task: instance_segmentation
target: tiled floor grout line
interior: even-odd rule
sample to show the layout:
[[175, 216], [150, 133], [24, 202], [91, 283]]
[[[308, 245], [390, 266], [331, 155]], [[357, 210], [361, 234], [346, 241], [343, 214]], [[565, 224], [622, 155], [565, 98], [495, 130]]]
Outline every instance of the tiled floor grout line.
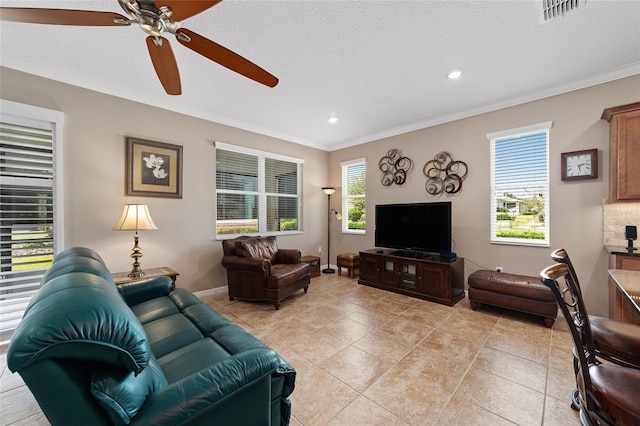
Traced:
[[[493, 331], [497, 326], [498, 322], [502, 315], [500, 315], [498, 319], [490, 331], [485, 338], [480, 348], [475, 354], [473, 358], [469, 363], [465, 371], [460, 380], [451, 394], [444, 405], [437, 418], [434, 424], [436, 424], [442, 415], [446, 407], [454, 396], [472, 367], [482, 350], [485, 346], [490, 336]], [[483, 407], [481, 407], [470, 401], [469, 402], [480, 409], [487, 410]], [[497, 415], [497, 413], [492, 413]]]
[[[362, 396], [376, 405], [387, 411], [384, 407], [380, 406], [377, 402], [372, 400], [365, 395], [366, 390], [375, 384], [379, 380], [386, 375], [388, 371], [389, 371], [403, 360], [427, 338], [432, 333], [438, 328], [437, 328], [432, 328], [432, 331], [411, 347], [403, 357], [392, 363], [390, 367], [386, 369], [386, 371], [366, 388], [362, 391], [359, 391], [333, 374], [314, 362], [301, 355], [315, 366], [342, 383], [352, 389], [357, 393], [356, 399]], [[391, 314], [395, 316], [387, 321], [375, 327], [370, 333], [351, 343], [340, 339], [340, 340], [348, 345], [347, 347], [351, 347], [357, 350], [363, 350], [354, 346], [354, 344], [368, 335], [377, 332], [385, 325], [402, 316], [402, 314], [414, 308], [417, 305], [413, 304], [408, 307], [401, 314]], [[336, 319], [332, 322], [336, 322], [343, 318], [349, 318], [350, 314], [346, 314]], [[347, 409], [348, 405], [347, 405], [334, 415], [333, 418], [338, 417], [343, 410]], [[395, 415], [405, 423], [410, 424], [407, 420]], [[359, 305], [363, 309], [371, 309], [371, 307]], [[305, 424], [300, 420], [296, 418], [303, 426]], [[382, 300], [387, 299], [383, 297]]]
[[[357, 396], [354, 400], [360, 397], [364, 397], [376, 405], [387, 411], [384, 407], [380, 406], [377, 402], [372, 400], [365, 395], [364, 394], [368, 388], [372, 386], [390, 370], [402, 360], [424, 340], [424, 338], [419, 342], [410, 348], [407, 354], [391, 365], [380, 377], [361, 392], [354, 388], [349, 384], [334, 375], [311, 360], [307, 360], [315, 366], [342, 383], [357, 392]], [[389, 320], [375, 327], [375, 329], [371, 332], [373, 333], [381, 329], [381, 327], [400, 317], [402, 314], [393, 314], [395, 316]], [[355, 343], [364, 338], [369, 334], [364, 336], [352, 343], [350, 343], [340, 339], [340, 340], [348, 345], [347, 347], [352, 347], [358, 350], [363, 350], [354, 346]], [[348, 404], [338, 412], [332, 418], [338, 417], [340, 413], [348, 408]], [[346, 314], [332, 322], [336, 322], [343, 318], [349, 318], [350, 314]], [[368, 306], [357, 305], [364, 309], [370, 309]], [[301, 420], [297, 419], [303, 426], [305, 425]], [[405, 419], [400, 419], [406, 423], [407, 423]], [[305, 356], [301, 354], [301, 356]]]
[[555, 331], [552, 327], [549, 339], [549, 354], [547, 358], [545, 380], [544, 397], [542, 409], [542, 413], [541, 426], [544, 426], [545, 413], [547, 408], [547, 404], [548, 398], [547, 394], [549, 383], [550, 368], [551, 360], [551, 353], [553, 338]]

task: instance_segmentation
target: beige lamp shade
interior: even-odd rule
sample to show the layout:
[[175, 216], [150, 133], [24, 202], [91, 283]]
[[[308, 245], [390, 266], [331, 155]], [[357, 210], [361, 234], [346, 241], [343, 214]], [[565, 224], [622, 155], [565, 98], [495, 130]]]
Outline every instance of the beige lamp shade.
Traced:
[[336, 188], [332, 187], [323, 187], [322, 189], [325, 194], [331, 196], [329, 195], [333, 195], [336, 191]]
[[119, 220], [112, 230], [122, 231], [152, 230], [158, 229], [150, 215], [147, 205], [137, 204], [126, 204]]

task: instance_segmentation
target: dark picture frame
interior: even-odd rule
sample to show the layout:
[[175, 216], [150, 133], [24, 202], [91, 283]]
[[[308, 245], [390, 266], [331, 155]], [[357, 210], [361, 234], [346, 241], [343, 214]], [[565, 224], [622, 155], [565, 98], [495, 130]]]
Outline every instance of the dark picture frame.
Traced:
[[182, 198], [182, 182], [183, 150], [182, 146], [129, 137], [125, 137], [126, 155], [125, 191], [127, 196], [139, 196], [169, 198]]

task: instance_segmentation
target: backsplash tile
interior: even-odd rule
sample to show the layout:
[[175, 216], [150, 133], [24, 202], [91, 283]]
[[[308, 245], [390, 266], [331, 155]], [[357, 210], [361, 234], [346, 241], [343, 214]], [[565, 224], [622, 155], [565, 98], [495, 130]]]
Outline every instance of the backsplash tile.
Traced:
[[609, 203], [605, 202], [603, 206], [603, 237], [604, 245], [609, 246], [626, 246], [627, 242], [625, 235], [625, 226], [630, 225], [634, 225], [640, 228], [640, 202], [618, 203]]

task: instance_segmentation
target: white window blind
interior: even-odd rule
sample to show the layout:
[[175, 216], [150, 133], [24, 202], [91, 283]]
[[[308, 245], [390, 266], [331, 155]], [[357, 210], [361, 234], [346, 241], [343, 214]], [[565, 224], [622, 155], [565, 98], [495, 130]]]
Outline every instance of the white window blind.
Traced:
[[216, 232], [217, 236], [234, 236], [246, 234], [270, 234], [302, 230], [301, 219], [303, 160], [216, 142], [216, 197], [217, 203]]
[[366, 159], [363, 158], [341, 163], [342, 173], [342, 208], [343, 212], [342, 231], [344, 232], [365, 234], [366, 225]]
[[491, 231], [490, 242], [497, 243], [542, 246], [549, 246], [549, 151], [549, 133], [552, 123], [548, 122], [532, 126], [489, 134], [491, 163]]
[[[56, 212], [56, 151], [56, 139], [61, 128], [62, 114], [28, 106], [2, 101], [2, 113], [0, 117], [0, 324], [0, 342], [8, 341], [19, 321], [28, 302], [38, 289], [43, 275], [50, 265], [54, 255], [58, 238], [58, 218]], [[49, 117], [61, 121], [57, 122], [48, 121]]]

